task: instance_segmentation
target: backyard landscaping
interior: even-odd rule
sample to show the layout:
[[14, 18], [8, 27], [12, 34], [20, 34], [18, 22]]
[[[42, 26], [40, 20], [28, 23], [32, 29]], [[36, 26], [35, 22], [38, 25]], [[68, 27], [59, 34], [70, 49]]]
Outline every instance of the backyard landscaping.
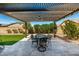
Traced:
[[11, 45], [22, 39], [24, 36], [25, 35], [0, 35], [0, 45]]

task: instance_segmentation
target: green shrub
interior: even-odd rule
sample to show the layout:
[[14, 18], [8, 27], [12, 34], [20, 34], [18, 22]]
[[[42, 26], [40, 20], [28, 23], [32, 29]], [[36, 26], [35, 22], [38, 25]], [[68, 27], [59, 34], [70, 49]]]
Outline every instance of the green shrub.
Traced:
[[64, 22], [65, 24], [65, 25], [61, 27], [64, 33], [65, 34], [66, 34], [68, 38], [73, 39], [77, 39], [79, 34], [79, 30], [75, 24], [75, 22], [68, 20]]

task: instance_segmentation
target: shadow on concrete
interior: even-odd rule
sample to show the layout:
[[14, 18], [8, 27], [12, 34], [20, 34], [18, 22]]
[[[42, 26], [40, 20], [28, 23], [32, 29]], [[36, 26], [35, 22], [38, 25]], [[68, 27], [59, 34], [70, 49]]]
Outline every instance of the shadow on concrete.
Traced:
[[57, 38], [53, 38], [53, 36], [51, 40], [49, 40], [49, 43], [46, 51], [44, 52], [39, 52], [37, 49], [36, 44], [31, 45], [33, 44], [32, 43], [31, 38], [25, 38], [21, 41], [18, 42], [13, 45], [9, 46], [5, 46], [5, 50], [4, 48], [1, 48], [0, 52], [1, 50], [0, 56], [73, 56], [71, 55], [76, 56], [74, 55], [79, 56], [79, 45], [74, 44], [72, 43], [66, 42], [56, 37]]
[[5, 46], [0, 46], [0, 53], [4, 50]]
[[[37, 47], [36, 44], [32, 44], [32, 42], [31, 39], [29, 39], [25, 41], [20, 41], [14, 44], [15, 45], [7, 46], [5, 47], [5, 49], [4, 48], [2, 49], [3, 50], [3, 52], [1, 51], [2, 53], [0, 54], [1, 56], [45, 56], [45, 55], [51, 55], [51, 53], [50, 54], [47, 53], [50, 52], [51, 50], [49, 46], [47, 47], [47, 50], [45, 52], [40, 52], [37, 50]], [[26, 38], [25, 38], [26, 39]], [[51, 44], [50, 44], [51, 45]], [[3, 49], [4, 49], [4, 50]]]

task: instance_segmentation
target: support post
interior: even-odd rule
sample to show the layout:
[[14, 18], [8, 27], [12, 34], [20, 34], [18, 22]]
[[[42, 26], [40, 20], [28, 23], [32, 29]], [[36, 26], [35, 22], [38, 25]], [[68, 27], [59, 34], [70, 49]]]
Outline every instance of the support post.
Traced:
[[54, 21], [54, 39], [56, 37], [57, 29], [56, 21]]
[[27, 23], [26, 21], [25, 24], [25, 38], [28, 34]]

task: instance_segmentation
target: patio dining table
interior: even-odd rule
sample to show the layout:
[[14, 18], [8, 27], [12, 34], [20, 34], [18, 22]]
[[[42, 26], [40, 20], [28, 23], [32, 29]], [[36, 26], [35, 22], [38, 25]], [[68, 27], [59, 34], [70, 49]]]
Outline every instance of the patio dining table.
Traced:
[[39, 35], [34, 38], [34, 40], [35, 38], [38, 45], [38, 42], [42, 40], [42, 41], [47, 42], [48, 37], [41, 35], [40, 37]]

